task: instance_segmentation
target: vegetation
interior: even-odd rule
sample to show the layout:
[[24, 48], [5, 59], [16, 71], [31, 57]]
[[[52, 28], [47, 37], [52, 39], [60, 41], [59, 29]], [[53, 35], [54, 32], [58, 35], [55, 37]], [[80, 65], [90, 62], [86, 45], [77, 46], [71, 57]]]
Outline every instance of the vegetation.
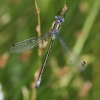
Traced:
[[[1, 100], [100, 100], [100, 43], [100, 0], [74, 0], [76, 1], [70, 0], [36, 0], [38, 1], [30, 0], [0, 0], [0, 96]], [[47, 63], [44, 71], [43, 76], [40, 87], [37, 91], [34, 87], [36, 83], [37, 78], [44, 58], [48, 47], [48, 45], [44, 47], [40, 45], [33, 49], [22, 53], [12, 54], [10, 52], [10, 48], [13, 44], [26, 39], [44, 34], [49, 31], [53, 21], [54, 21], [54, 17], [63, 6], [66, 2], [68, 8], [66, 12], [65, 21], [62, 25], [62, 27], [59, 33], [62, 38], [79, 54], [84, 59], [86, 63], [86, 67], [85, 71], [81, 72], [77, 71], [74, 67], [67, 64], [66, 60], [63, 55], [59, 41], [56, 39], [54, 43]]]

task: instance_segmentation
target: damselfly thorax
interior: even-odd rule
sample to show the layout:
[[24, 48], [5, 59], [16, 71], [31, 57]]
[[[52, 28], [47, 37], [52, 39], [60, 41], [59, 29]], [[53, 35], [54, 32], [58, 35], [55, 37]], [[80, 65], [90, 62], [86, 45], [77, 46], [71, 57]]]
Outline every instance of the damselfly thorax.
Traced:
[[51, 36], [52, 34], [52, 39], [55, 39], [56, 36], [60, 30], [62, 22], [64, 22], [64, 18], [61, 16], [55, 16], [55, 20], [52, 25], [50, 32]]

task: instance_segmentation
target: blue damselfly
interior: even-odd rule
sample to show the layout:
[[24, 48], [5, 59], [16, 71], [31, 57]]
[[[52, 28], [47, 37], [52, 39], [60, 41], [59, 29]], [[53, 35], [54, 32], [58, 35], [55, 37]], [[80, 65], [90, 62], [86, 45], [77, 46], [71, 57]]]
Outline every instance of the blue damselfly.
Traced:
[[16, 53], [23, 52], [30, 49], [35, 47], [36, 46], [40, 43], [42, 42], [47, 38], [51, 36], [51, 39], [49, 47], [47, 53], [45, 57], [44, 62], [41, 69], [36, 85], [35, 89], [36, 87], [36, 90], [39, 86], [41, 82], [42, 76], [44, 69], [45, 65], [46, 65], [49, 54], [53, 43], [56, 37], [57, 37], [60, 42], [61, 46], [65, 56], [75, 67], [81, 71], [85, 69], [85, 65], [86, 65], [85, 61], [83, 61], [79, 55], [73, 50], [69, 47], [67, 43], [65, 43], [63, 39], [58, 35], [58, 33], [61, 27], [62, 22], [64, 22], [64, 18], [65, 18], [64, 16], [67, 9], [66, 4], [58, 13], [55, 17], [55, 21], [53, 23], [51, 28], [49, 32], [39, 37], [33, 37], [29, 39], [27, 39], [23, 41], [19, 42], [15, 44], [10, 48], [10, 52], [12, 53]]

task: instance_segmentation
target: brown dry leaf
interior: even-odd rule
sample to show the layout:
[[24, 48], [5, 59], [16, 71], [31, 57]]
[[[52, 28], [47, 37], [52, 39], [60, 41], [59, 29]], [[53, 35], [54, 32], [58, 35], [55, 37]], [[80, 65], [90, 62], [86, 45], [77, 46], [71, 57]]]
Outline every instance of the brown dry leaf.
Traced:
[[6, 53], [1, 56], [0, 57], [0, 68], [4, 68], [7, 62], [8, 58], [8, 54]]
[[84, 83], [78, 94], [78, 95], [80, 98], [84, 98], [88, 93], [92, 86], [92, 83], [88, 81]]

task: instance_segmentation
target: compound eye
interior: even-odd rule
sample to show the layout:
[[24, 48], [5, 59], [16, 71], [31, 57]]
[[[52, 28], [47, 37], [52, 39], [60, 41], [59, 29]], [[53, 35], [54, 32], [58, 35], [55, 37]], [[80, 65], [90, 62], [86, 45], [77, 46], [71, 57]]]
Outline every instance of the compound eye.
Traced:
[[62, 18], [61, 21], [64, 22], [64, 18]]
[[55, 16], [54, 19], [57, 19], [59, 17]]

